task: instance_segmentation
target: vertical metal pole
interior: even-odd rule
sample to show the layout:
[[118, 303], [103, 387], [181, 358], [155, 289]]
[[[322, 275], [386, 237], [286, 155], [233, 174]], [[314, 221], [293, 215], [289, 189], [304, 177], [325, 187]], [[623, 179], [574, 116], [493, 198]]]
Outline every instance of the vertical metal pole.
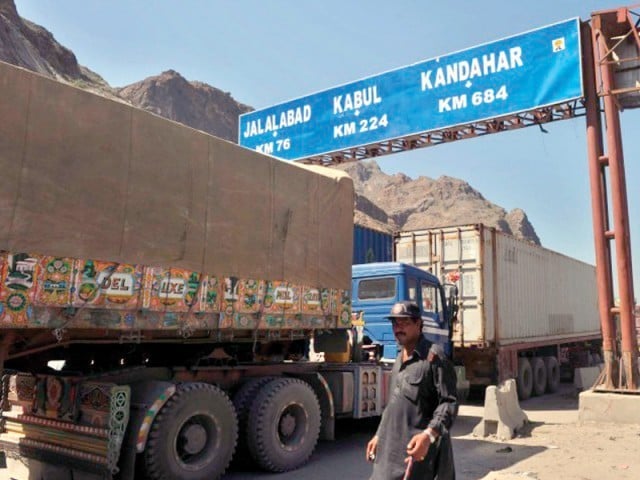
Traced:
[[613, 305], [611, 259], [610, 246], [605, 233], [608, 229], [608, 211], [606, 189], [605, 166], [601, 161], [603, 152], [602, 139], [602, 128], [599, 108], [600, 104], [596, 88], [595, 65], [591, 27], [586, 22], [582, 24], [583, 58], [583, 67], [585, 82], [585, 98], [589, 168], [596, 264], [599, 312], [603, 338], [604, 375], [602, 381], [606, 389], [611, 390], [617, 387], [618, 371], [616, 340], [616, 329], [614, 317], [611, 309]]
[[[620, 327], [622, 339], [622, 366], [624, 373], [625, 384], [620, 387], [630, 390], [638, 389], [637, 340], [635, 333], [635, 322], [633, 312], [633, 285], [630, 240], [625, 173], [618, 105], [611, 93], [614, 87], [614, 78], [612, 64], [600, 61], [599, 66], [600, 77], [602, 82], [604, 111], [606, 123], [606, 138], [608, 157], [609, 161], [614, 235], [616, 250], [616, 264], [620, 305]], [[607, 44], [600, 28], [594, 24], [594, 48], [598, 49], [600, 60], [607, 58]]]

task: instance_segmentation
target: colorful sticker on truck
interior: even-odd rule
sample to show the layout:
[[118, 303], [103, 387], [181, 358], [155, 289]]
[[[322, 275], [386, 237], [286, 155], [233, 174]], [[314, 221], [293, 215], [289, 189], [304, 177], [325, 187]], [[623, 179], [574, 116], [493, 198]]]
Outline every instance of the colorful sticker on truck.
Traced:
[[349, 292], [333, 289], [322, 289], [284, 282], [209, 276], [183, 269], [150, 267], [89, 260], [0, 252], [0, 329], [14, 326], [58, 328], [101, 328], [125, 330], [160, 329], [179, 329], [184, 336], [190, 336], [194, 330], [236, 329], [253, 330], [335, 328], [350, 327]]
[[2, 255], [2, 275], [0, 287], [0, 326], [11, 325], [26, 325], [33, 316], [33, 304], [35, 296], [35, 286], [38, 269], [38, 257], [27, 253], [10, 254], [6, 253]]
[[51, 305], [66, 306], [70, 304], [73, 279], [73, 272], [74, 260], [69, 258], [52, 257], [46, 256], [39, 260], [38, 276], [36, 294], [36, 303], [42, 305]]
[[205, 288], [206, 278], [201, 280], [201, 275], [187, 270], [180, 269], [146, 268], [144, 276], [144, 308], [154, 311], [168, 311], [179, 312], [200, 311], [202, 299]]
[[75, 279], [73, 293], [73, 307], [85, 307], [89, 306], [104, 307], [111, 309], [134, 309], [139, 308], [139, 298], [142, 282], [142, 268], [138, 266], [90, 260], [76, 260], [75, 265]]

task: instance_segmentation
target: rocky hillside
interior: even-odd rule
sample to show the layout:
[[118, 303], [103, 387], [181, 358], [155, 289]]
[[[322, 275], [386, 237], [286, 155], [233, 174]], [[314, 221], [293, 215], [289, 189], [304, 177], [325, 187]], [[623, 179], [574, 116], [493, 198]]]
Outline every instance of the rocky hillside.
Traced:
[[53, 35], [44, 28], [20, 17], [13, 0], [0, 0], [0, 61], [17, 65], [44, 75], [147, 110], [170, 119], [234, 142], [237, 140], [238, 118], [239, 114], [252, 110], [247, 106], [236, 102], [229, 94], [201, 82], [188, 81], [176, 72], [171, 70], [122, 88], [113, 88], [96, 73], [79, 64], [73, 52], [57, 42]]
[[386, 175], [374, 160], [347, 164], [338, 167], [348, 173], [354, 180], [357, 195], [356, 204], [357, 210], [356, 219], [359, 223], [372, 228], [389, 230], [412, 230], [464, 224], [483, 223], [521, 239], [540, 244], [539, 238], [524, 212], [520, 209], [515, 209], [510, 212], [488, 201], [465, 181], [445, 176], [435, 179], [422, 176], [414, 180], [404, 174]]
[[73, 52], [58, 43], [50, 32], [44, 28], [20, 17], [13, 0], [0, 0], [0, 60], [9, 63], [20, 66], [47, 76], [108, 96], [113, 97], [114, 93], [107, 83], [96, 73], [78, 64], [77, 60]]
[[235, 101], [231, 95], [202, 82], [188, 81], [177, 72], [171, 69], [157, 76], [151, 77], [117, 90], [120, 97], [136, 106], [181, 123], [231, 141], [237, 141], [238, 123], [238, 116], [253, 109]]
[[[19, 16], [13, 0], [0, 0], [0, 60], [17, 65], [56, 79], [133, 105], [231, 141], [237, 141], [238, 116], [252, 108], [238, 102], [228, 93], [201, 82], [188, 81], [173, 69], [122, 88], [113, 88], [97, 74], [79, 64], [73, 52], [58, 43], [49, 31]], [[429, 228], [439, 226], [483, 223], [532, 242], [539, 244], [539, 240], [525, 213], [519, 209], [508, 212], [486, 200], [481, 194], [464, 181], [449, 177], [434, 179], [423, 177], [412, 179], [402, 174], [388, 175], [381, 171], [377, 163], [372, 161], [349, 164], [339, 167], [351, 174], [356, 186], [356, 222], [369, 227], [385, 231]]]

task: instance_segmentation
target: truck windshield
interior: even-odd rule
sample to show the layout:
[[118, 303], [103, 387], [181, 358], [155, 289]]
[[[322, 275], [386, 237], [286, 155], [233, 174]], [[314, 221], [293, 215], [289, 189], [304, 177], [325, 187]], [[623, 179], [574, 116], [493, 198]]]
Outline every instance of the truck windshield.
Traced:
[[358, 285], [357, 295], [359, 300], [384, 299], [394, 298], [396, 290], [396, 279], [392, 276], [387, 278], [380, 278], [361, 280]]

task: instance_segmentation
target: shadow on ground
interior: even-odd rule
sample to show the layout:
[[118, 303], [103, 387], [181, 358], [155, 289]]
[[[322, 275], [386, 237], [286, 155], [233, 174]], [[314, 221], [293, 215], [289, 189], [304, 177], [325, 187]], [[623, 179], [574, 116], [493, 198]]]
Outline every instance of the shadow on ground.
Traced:
[[541, 447], [494, 443], [477, 439], [459, 438], [454, 438], [453, 442], [456, 465], [456, 480], [479, 480], [493, 471], [499, 471], [510, 467], [515, 464], [540, 453], [547, 448]]
[[[572, 384], [570, 387], [566, 387], [554, 394], [545, 395], [541, 397], [533, 397], [525, 401], [521, 401], [520, 405], [524, 410], [535, 411], [540, 411], [552, 409], [556, 411], [562, 411], [577, 410], [579, 406], [579, 392], [573, 389]], [[550, 408], [550, 402], [553, 402], [553, 406]]]
[[[364, 460], [365, 445], [376, 432], [378, 418], [361, 420], [341, 420], [336, 423], [336, 440], [331, 442], [324, 441], [319, 443], [309, 462], [298, 470], [277, 474], [262, 472], [256, 467], [245, 463], [240, 466], [236, 465], [222, 478], [226, 480], [270, 479], [277, 480], [330, 480], [334, 479], [367, 480], [371, 473], [371, 465]], [[492, 471], [502, 470], [543, 451], [545, 447], [535, 447], [498, 443], [472, 438], [458, 438], [468, 435], [476, 424], [480, 421], [480, 417], [469, 415], [459, 415], [453, 431], [453, 442], [458, 480], [478, 480]], [[532, 428], [539, 426], [533, 423]]]
[[367, 443], [375, 433], [380, 418], [372, 418], [370, 419], [356, 420], [346, 419], [336, 421], [336, 439], [332, 441], [320, 441], [313, 455], [307, 464], [295, 471], [274, 474], [262, 471], [248, 461], [240, 465], [234, 464], [222, 480], [266, 479], [281, 480], [297, 480], [354, 479], [368, 479], [371, 473], [371, 465], [365, 461], [365, 448]]

